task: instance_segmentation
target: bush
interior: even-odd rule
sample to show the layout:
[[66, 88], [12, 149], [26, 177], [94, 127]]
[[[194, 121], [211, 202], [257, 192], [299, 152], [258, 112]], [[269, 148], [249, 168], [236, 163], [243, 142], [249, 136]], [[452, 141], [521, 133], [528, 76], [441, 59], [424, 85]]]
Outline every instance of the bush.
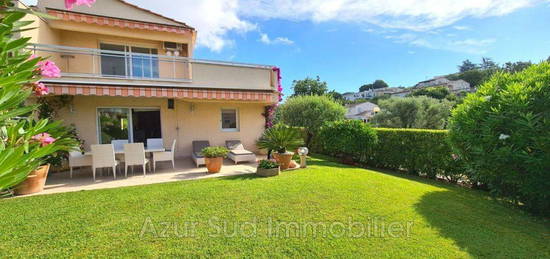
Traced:
[[229, 151], [227, 148], [218, 146], [213, 146], [215, 147], [207, 147], [203, 149], [202, 150], [201, 152], [203, 156], [209, 158], [226, 157], [227, 153], [229, 153]]
[[378, 139], [377, 138], [376, 133], [369, 125], [357, 120], [343, 120], [345, 121], [330, 122], [326, 123], [321, 129], [319, 136], [320, 143], [322, 144], [323, 150], [333, 155], [340, 155], [347, 156], [359, 161], [364, 160], [368, 149], [376, 143]]
[[290, 126], [299, 127], [303, 127], [307, 135], [306, 142], [306, 146], [312, 148], [312, 139], [317, 134], [324, 123], [328, 121], [336, 121], [345, 119], [346, 109], [331, 98], [326, 96], [297, 96], [288, 99], [286, 102], [278, 107], [277, 112], [276, 119], [281, 122]]
[[498, 73], [480, 87], [477, 93], [467, 96], [463, 104], [459, 105], [452, 113], [450, 138], [456, 151], [468, 164], [471, 169], [468, 177], [482, 184], [486, 184], [490, 191], [496, 195], [525, 205], [532, 212], [550, 215], [550, 63], [544, 62], [538, 65], [534, 65], [521, 72], [512, 74]]
[[279, 164], [277, 162], [269, 160], [261, 160], [260, 162], [259, 160], [258, 168], [267, 169], [279, 168]]
[[378, 144], [370, 146], [368, 150], [367, 163], [372, 166], [397, 170], [407, 170], [410, 174], [424, 175], [430, 178], [434, 178], [439, 175], [450, 181], [455, 182], [460, 179], [464, 169], [462, 162], [453, 155], [451, 147], [448, 142], [448, 131], [444, 130], [404, 129], [397, 129], [375, 128], [378, 139]]

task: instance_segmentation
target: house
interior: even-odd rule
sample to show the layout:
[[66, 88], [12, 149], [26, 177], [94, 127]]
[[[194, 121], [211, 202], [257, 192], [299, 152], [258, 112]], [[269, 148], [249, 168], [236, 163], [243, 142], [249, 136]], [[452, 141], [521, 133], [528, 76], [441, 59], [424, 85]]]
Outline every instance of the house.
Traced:
[[415, 85], [415, 88], [422, 88], [440, 86], [446, 86], [449, 90], [451, 93], [467, 92], [471, 91], [469, 83], [461, 79], [457, 80], [450, 80], [444, 76], [437, 76], [439, 77], [434, 77], [433, 79], [422, 81]]
[[36, 55], [48, 57], [61, 68], [62, 77], [43, 80], [54, 97], [64, 95], [71, 96], [65, 106], [59, 110], [58, 117], [68, 124], [74, 124], [79, 135], [85, 142], [85, 149], [89, 150], [92, 144], [103, 144], [122, 139], [131, 142], [144, 142], [149, 138], [163, 138], [165, 148], [169, 147], [173, 140], [177, 140], [177, 156], [191, 156], [193, 140], [209, 140], [212, 145], [224, 145], [226, 140], [241, 140], [247, 149], [256, 150], [255, 142], [264, 131], [265, 119], [263, 115], [265, 107], [278, 102], [278, 70], [274, 66], [195, 59], [194, 54], [197, 32], [192, 26], [147, 10], [121, 0], [99, 0], [92, 7], [78, 6], [69, 11], [64, 8], [64, 2], [59, 0], [39, 0], [34, 8], [57, 19], [30, 17], [38, 29], [21, 32], [21, 36], [32, 37], [32, 50]]
[[351, 119], [360, 120], [364, 122], [369, 122], [372, 117], [377, 114], [380, 110], [380, 108], [375, 104], [368, 102], [362, 102], [364, 103], [352, 104], [346, 105], [347, 112], [345, 116], [347, 119]]
[[344, 99], [348, 100], [349, 101], [354, 101], [358, 99], [373, 99], [371, 98], [387, 95], [391, 95], [394, 93], [401, 92], [406, 88], [402, 87], [387, 87], [385, 88], [369, 89], [365, 91], [355, 93], [351, 92], [344, 93], [343, 95]]

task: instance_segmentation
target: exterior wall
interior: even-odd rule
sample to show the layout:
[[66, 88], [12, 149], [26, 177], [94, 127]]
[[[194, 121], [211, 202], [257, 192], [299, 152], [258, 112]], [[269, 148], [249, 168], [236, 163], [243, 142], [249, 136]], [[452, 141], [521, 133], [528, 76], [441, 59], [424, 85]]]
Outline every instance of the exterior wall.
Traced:
[[273, 73], [271, 69], [263, 68], [257, 68], [233, 66], [222, 65], [202, 63], [192, 63], [192, 77], [193, 81], [189, 86], [199, 88], [209, 87], [213, 88], [234, 89], [263, 90], [274, 90], [272, 76]]
[[[265, 104], [206, 102], [189, 102], [182, 100], [175, 100], [175, 109], [167, 109], [167, 99], [161, 98], [106, 97], [86, 96], [75, 96], [72, 103], [71, 108], [66, 107], [59, 111], [59, 116], [67, 125], [74, 124], [81, 138], [85, 140], [85, 149], [90, 151], [90, 145], [98, 143], [97, 107], [137, 107], [160, 108], [162, 135], [165, 147], [170, 147], [173, 139], [177, 139], [176, 157], [190, 156], [192, 148], [191, 144], [192, 140], [209, 140], [212, 145], [224, 146], [226, 140], [240, 139], [244, 146], [251, 151], [256, 151], [255, 142], [264, 131], [264, 120], [263, 114]], [[238, 108], [239, 132], [225, 132], [221, 130], [221, 108]]]

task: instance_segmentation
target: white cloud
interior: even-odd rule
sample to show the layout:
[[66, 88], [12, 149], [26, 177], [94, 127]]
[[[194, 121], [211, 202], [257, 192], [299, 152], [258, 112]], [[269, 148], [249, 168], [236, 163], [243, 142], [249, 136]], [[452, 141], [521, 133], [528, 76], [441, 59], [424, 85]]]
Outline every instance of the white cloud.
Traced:
[[388, 35], [384, 37], [396, 43], [403, 44], [408, 44], [412, 46], [433, 49], [467, 53], [472, 54], [484, 54], [491, 45], [497, 41], [491, 38], [489, 39], [456, 39], [450, 40], [446, 37], [434, 37], [431, 35], [426, 33], [422, 34], [405, 33], [397, 35]]
[[272, 44], [278, 44], [291, 45], [295, 42], [285, 37], [277, 37], [274, 39], [270, 39], [268, 35], [265, 33], [260, 33], [260, 37], [259, 41], [265, 44], [271, 45]]
[[197, 42], [199, 46], [203, 46], [217, 52], [222, 50], [225, 47], [233, 44], [233, 41], [226, 36], [230, 32], [246, 33], [257, 29], [257, 25], [240, 18], [237, 13], [240, 6], [238, 0], [181, 0], [177, 1], [167, 0], [157, 0], [153, 1], [147, 0], [131, 0], [128, 1], [139, 6], [145, 8], [186, 23], [191, 26], [197, 29], [198, 33]]
[[[257, 30], [258, 26], [250, 20], [257, 19], [263, 20], [276, 19], [299, 21], [326, 22], [337, 22], [376, 25], [385, 29], [402, 29], [417, 32], [425, 32], [452, 25], [461, 19], [470, 18], [480, 18], [505, 15], [517, 10], [546, 0], [401, 0], [261, 0], [183, 0], [176, 1], [169, 0], [126, 0], [132, 3], [142, 7], [182, 21], [196, 28], [198, 32], [198, 45], [217, 51], [233, 44], [230, 33], [244, 33]], [[289, 44], [290, 40], [281, 37], [278, 42]], [[277, 38], [270, 41], [277, 41]]]
[[452, 27], [455, 29], [458, 30], [469, 30], [470, 28], [466, 26], [461, 26], [457, 25]]

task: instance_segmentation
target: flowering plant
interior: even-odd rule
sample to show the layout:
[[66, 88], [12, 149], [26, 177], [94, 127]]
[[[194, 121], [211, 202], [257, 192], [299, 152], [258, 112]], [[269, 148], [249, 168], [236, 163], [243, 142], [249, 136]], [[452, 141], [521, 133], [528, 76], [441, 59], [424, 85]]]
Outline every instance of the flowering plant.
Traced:
[[[52, 62], [32, 55], [27, 49], [27, 44], [30, 38], [19, 38], [18, 33], [33, 22], [22, 20], [26, 14], [36, 14], [31, 10], [17, 8], [12, 0], [0, 0], [0, 18], [2, 25], [0, 29], [0, 78], [0, 192], [8, 190], [26, 179], [27, 175], [43, 164], [47, 156], [56, 152], [73, 149], [78, 143], [72, 138], [68, 137], [67, 130], [60, 122], [54, 122], [47, 119], [35, 120], [38, 105], [30, 105], [27, 100], [33, 95], [40, 96], [47, 95], [49, 90], [44, 84], [38, 81], [43, 77], [60, 77], [60, 69]], [[93, 1], [78, 1], [66, 1], [66, 3], [79, 4], [92, 3]]]

